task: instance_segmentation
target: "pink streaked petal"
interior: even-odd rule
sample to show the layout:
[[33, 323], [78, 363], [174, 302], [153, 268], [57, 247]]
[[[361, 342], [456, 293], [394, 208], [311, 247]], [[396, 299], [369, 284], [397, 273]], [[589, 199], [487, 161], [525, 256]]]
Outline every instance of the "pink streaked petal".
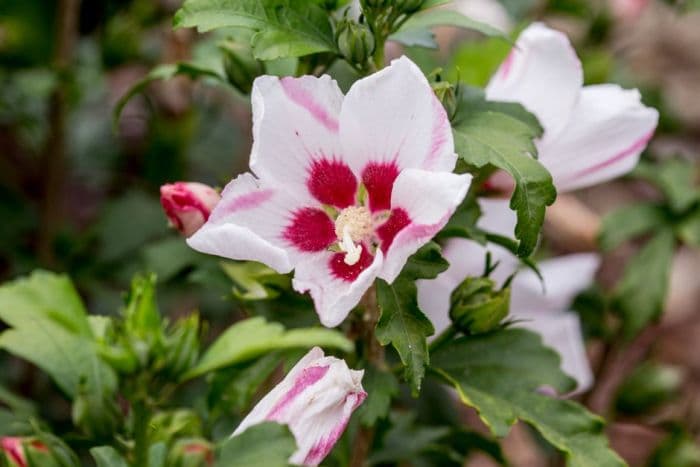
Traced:
[[368, 193], [370, 210], [374, 212], [384, 210], [390, 209], [391, 203], [391, 194], [394, 182], [399, 173], [399, 168], [395, 162], [389, 162], [379, 163], [371, 162], [366, 165], [362, 171], [362, 181]]
[[278, 421], [283, 417], [285, 411], [296, 398], [308, 388], [325, 376], [330, 366], [312, 366], [303, 369], [294, 382], [290, 390], [275, 404], [266, 417], [267, 420]]
[[326, 108], [326, 103], [318, 101], [316, 96], [312, 93], [313, 89], [306, 83], [300, 79], [291, 77], [285, 77], [281, 79], [282, 87], [289, 98], [304, 109], [322, 125], [332, 132], [337, 132], [339, 128], [337, 113]]
[[267, 181], [275, 181], [295, 187], [300, 190], [306, 190], [309, 169], [315, 160], [326, 158], [330, 159], [342, 157], [337, 122], [342, 104], [343, 96], [335, 81], [328, 76], [319, 77], [307, 76], [296, 78], [279, 78], [271, 76], [261, 76], [255, 80], [251, 96], [253, 111], [253, 146], [251, 151], [250, 166], [255, 175]]
[[444, 108], [440, 105], [424, 75], [417, 66], [405, 56], [392, 62], [390, 66], [353, 84], [344, 101], [340, 116], [340, 135], [344, 155], [355, 172], [360, 174], [369, 162], [382, 163], [396, 163], [399, 169], [412, 168], [439, 171], [451, 171], [456, 163], [451, 131]]
[[344, 412], [351, 413], [342, 417], [333, 428], [329, 434], [318, 441], [311, 448], [304, 461], [304, 466], [315, 466], [321, 463], [333, 448], [344, 432], [350, 419], [350, 415], [365, 400], [367, 393], [363, 391], [358, 393], [350, 393], [347, 397], [344, 406]]
[[602, 85], [588, 86], [583, 89], [575, 110], [575, 119], [570, 122], [560, 137], [541, 145], [540, 152], [540, 160], [551, 172], [558, 191], [563, 192], [578, 189], [607, 181], [629, 172], [637, 163], [640, 155], [653, 135], [658, 121], [658, 111], [642, 105], [640, 93], [636, 90], [625, 90], [616, 85]]
[[382, 252], [386, 253], [392, 244], [395, 238], [399, 232], [410, 224], [411, 224], [411, 220], [407, 212], [401, 208], [396, 208], [391, 211], [389, 218], [380, 227], [376, 229], [376, 233], [381, 241], [380, 247], [381, 245]]
[[[313, 300], [321, 322], [325, 327], [335, 327], [341, 323], [358, 303], [366, 291], [370, 287], [383, 263], [384, 257], [379, 249], [368, 266], [363, 268], [359, 274], [350, 273], [350, 269], [346, 264], [342, 266], [338, 263], [344, 259], [338, 253], [328, 252], [316, 253], [312, 260], [302, 262], [297, 266], [292, 284], [295, 290], [301, 293], [309, 292]], [[346, 280], [353, 277], [353, 281]], [[363, 250], [363, 256], [367, 254]]]
[[320, 209], [305, 207], [293, 213], [292, 219], [290, 223], [283, 232], [283, 238], [300, 251], [303, 252], [316, 252], [325, 250], [337, 240], [334, 229], [334, 225], [327, 213]]
[[22, 445], [22, 439], [18, 437], [4, 437], [0, 439], [0, 447], [7, 455], [17, 466], [22, 467], [26, 467], [27, 463], [24, 455], [24, 451]]
[[583, 81], [583, 74], [580, 62], [566, 35], [548, 27], [541, 23], [533, 23], [521, 33], [511, 53], [485, 89], [488, 100], [515, 102], [520, 103], [537, 116], [545, 130], [544, 140], [548, 140], [556, 136], [572, 117], [572, 113], [578, 98]]
[[208, 220], [187, 242], [195, 250], [232, 259], [259, 261], [282, 273], [290, 272], [300, 253], [294, 248], [286, 246], [283, 240], [283, 234], [294, 212], [314, 201], [297, 195], [294, 191], [280, 184], [274, 188], [265, 185], [247, 172], [231, 181], [222, 193], [222, 200], [217, 204]]
[[395, 182], [392, 194], [392, 210], [402, 209], [411, 222], [400, 229], [392, 229], [397, 231], [386, 253], [386, 260], [378, 277], [392, 283], [400, 272], [409, 257], [432, 238], [447, 222], [466, 194], [471, 182], [471, 176], [411, 169], [401, 171]]
[[357, 179], [346, 163], [336, 159], [331, 160], [323, 158], [315, 160], [311, 163], [308, 172], [307, 186], [311, 194], [319, 201], [324, 204], [331, 205], [340, 208], [344, 208], [354, 204], [357, 188]]

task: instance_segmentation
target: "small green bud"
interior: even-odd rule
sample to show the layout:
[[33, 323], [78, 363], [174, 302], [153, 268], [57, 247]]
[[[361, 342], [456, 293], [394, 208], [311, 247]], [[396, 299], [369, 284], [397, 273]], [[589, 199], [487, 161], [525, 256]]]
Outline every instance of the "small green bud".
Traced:
[[195, 365], [199, 357], [200, 345], [200, 322], [199, 315], [195, 313], [177, 322], [167, 336], [166, 335], [163, 355], [164, 361], [163, 370], [172, 379], [177, 380], [183, 374]]
[[265, 73], [265, 65], [260, 61], [255, 59], [248, 44], [240, 42], [227, 41], [220, 45], [224, 55], [223, 62], [225, 72], [229, 83], [243, 94], [250, 94], [255, 78]]
[[92, 438], [97, 438], [108, 437], [112, 435], [116, 432], [119, 426], [121, 415], [119, 408], [115, 400], [103, 397], [96, 391], [90, 393], [83, 391], [74, 399], [72, 409], [72, 417], [74, 425], [80, 429], [83, 433]]
[[463, 281], [451, 295], [451, 303], [450, 316], [456, 328], [463, 332], [471, 334], [485, 333], [498, 327], [503, 318], [508, 314], [509, 308], [510, 292], [509, 288], [497, 290], [495, 282], [489, 278], [479, 277], [471, 277]]
[[206, 467], [214, 465], [214, 449], [210, 442], [202, 439], [192, 438], [194, 439], [185, 439], [177, 441], [168, 456], [167, 465], [173, 467]]
[[338, 27], [338, 36], [337, 41], [340, 52], [345, 57], [348, 62], [363, 65], [373, 54], [375, 47], [375, 42], [374, 37], [370, 29], [365, 25], [349, 21], [345, 21]]
[[450, 83], [446, 81], [439, 81], [431, 83], [431, 85], [434, 92], [444, 107], [449, 119], [452, 120], [457, 111], [459, 98], [457, 97], [458, 89]]

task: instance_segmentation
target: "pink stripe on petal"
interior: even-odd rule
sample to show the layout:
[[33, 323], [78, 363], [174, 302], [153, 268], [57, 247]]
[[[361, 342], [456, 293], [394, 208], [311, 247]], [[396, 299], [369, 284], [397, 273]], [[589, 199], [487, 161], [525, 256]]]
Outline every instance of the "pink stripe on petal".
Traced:
[[326, 249], [336, 241], [335, 227], [327, 213], [319, 209], [310, 207], [300, 209], [293, 214], [293, 218], [290, 225], [286, 227], [282, 235], [285, 240], [286, 240], [299, 250], [303, 252], [318, 252]]
[[238, 211], [254, 209], [257, 208], [272, 198], [274, 194], [273, 190], [266, 189], [244, 194], [235, 198], [229, 200], [223, 199], [212, 214], [211, 221], [217, 221], [230, 215]]
[[611, 165], [644, 149], [644, 148], [654, 135], [654, 129], [652, 131], [645, 135], [630, 146], [619, 153], [608, 159], [590, 167], [584, 169], [571, 175], [568, 179], [574, 179], [594, 173]]
[[516, 49], [513, 48], [502, 63], [500, 67], [499, 73], [500, 79], [505, 80], [509, 75], [513, 65], [515, 58]]
[[332, 132], [337, 132], [339, 127], [338, 121], [334, 116], [330, 115], [324, 107], [316, 101], [313, 95], [301, 85], [301, 81], [291, 77], [285, 77], [281, 79], [282, 87], [288, 97], [294, 102], [304, 108], [322, 125]]
[[357, 179], [348, 165], [341, 161], [325, 159], [314, 160], [308, 170], [309, 174], [307, 182], [307, 186], [311, 194], [322, 203], [334, 206], [340, 208], [344, 208], [354, 204], [357, 187]]
[[22, 439], [18, 437], [4, 437], [0, 439], [0, 448], [7, 454], [9, 458], [19, 466], [26, 467], [27, 463], [24, 457], [24, 453], [22, 445]]
[[[342, 435], [349, 421], [350, 416], [345, 416], [339, 420], [339, 422], [333, 429], [329, 435], [320, 439], [317, 443], [312, 446], [304, 461], [304, 465], [317, 465], [321, 463], [333, 448]], [[359, 393], [351, 393], [346, 397], [345, 404], [350, 400], [352, 405], [351, 413], [365, 400], [367, 393], [363, 391]]]
[[308, 388], [316, 383], [324, 377], [329, 369], [329, 366], [313, 366], [304, 369], [296, 379], [291, 389], [275, 404], [266, 417], [266, 420], [273, 421], [288, 422], [281, 419], [285, 411], [294, 401], [294, 400]]
[[448, 136], [451, 131], [450, 123], [448, 119], [446, 111], [440, 102], [436, 97], [433, 97], [432, 107], [433, 105], [434, 120], [432, 130], [431, 144], [428, 155], [424, 164], [424, 168], [431, 168], [437, 163], [440, 156], [445, 145], [448, 141]]

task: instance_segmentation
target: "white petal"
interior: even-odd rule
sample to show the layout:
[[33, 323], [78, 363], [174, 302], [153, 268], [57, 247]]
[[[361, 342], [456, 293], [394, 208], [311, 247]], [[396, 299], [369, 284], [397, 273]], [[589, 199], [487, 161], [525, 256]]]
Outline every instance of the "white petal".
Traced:
[[372, 263], [364, 270], [352, 282], [336, 277], [330, 267], [330, 262], [335, 253], [329, 252], [318, 253], [309, 261], [304, 261], [297, 266], [292, 284], [294, 289], [300, 293], [309, 292], [314, 302], [316, 311], [322, 324], [327, 327], [334, 327], [340, 324], [354, 307], [358, 305], [362, 297], [375, 280], [384, 260], [381, 250], [377, 252]]
[[510, 54], [492, 78], [486, 89], [487, 98], [491, 100], [516, 102], [520, 103], [537, 116], [545, 130], [543, 141], [547, 141], [555, 137], [571, 117], [583, 83], [583, 74], [580, 62], [566, 35], [539, 23], [534, 23], [522, 32]]
[[412, 168], [440, 171], [452, 171], [456, 163], [451, 128], [445, 110], [437, 99], [424, 75], [417, 66], [405, 56], [392, 62], [390, 66], [354, 83], [343, 102], [340, 118], [340, 135], [344, 152], [349, 163], [359, 175], [368, 162], [397, 162], [399, 169]]
[[409, 215], [410, 223], [397, 234], [386, 253], [386, 258], [379, 277], [391, 283], [398, 275], [409, 257], [439, 232], [449, 219], [468, 191], [472, 176], [438, 172], [431, 172], [415, 169], [408, 169], [401, 172], [395, 182], [392, 193], [391, 202], [392, 209], [402, 209]]
[[568, 309], [575, 297], [593, 283], [595, 274], [600, 264], [599, 255], [585, 253], [568, 255], [546, 260], [539, 263], [538, 267], [543, 278], [544, 283], [529, 269], [520, 271], [512, 282], [511, 307], [515, 312], [522, 309], [531, 309], [541, 311], [559, 311]]
[[246, 416], [233, 433], [232, 437], [241, 433], [251, 426], [258, 424], [264, 421], [269, 413], [272, 409], [292, 387], [298, 375], [306, 368], [322, 362], [324, 358], [324, 353], [322, 349], [318, 347], [314, 347], [303, 357], [297, 363], [289, 372], [281, 382], [259, 401], [249, 414]]
[[514, 230], [517, 223], [517, 214], [509, 206], [509, 200], [498, 198], [479, 198], [478, 202], [482, 212], [482, 215], [477, 222], [478, 227], [489, 232], [512, 238], [514, 237]]
[[305, 76], [300, 78], [264, 76], [257, 78], [254, 83], [251, 97], [253, 113], [253, 144], [250, 161], [251, 170], [260, 178], [269, 181], [274, 180], [288, 184], [305, 184], [308, 177], [310, 164], [316, 159], [324, 159], [342, 158], [339, 139], [338, 119], [343, 99], [343, 95], [336, 82], [325, 74], [321, 77]]
[[540, 160], [552, 173], [558, 192], [568, 191], [604, 182], [629, 172], [637, 163], [640, 155], [653, 135], [658, 121], [658, 113], [655, 109], [643, 106], [638, 90], [625, 90], [616, 85], [608, 84], [584, 87], [574, 112], [573, 117], [559, 136], [542, 144], [540, 148]]
[[223, 191], [221, 200], [216, 206], [208, 220], [187, 242], [195, 250], [232, 259], [259, 261], [282, 273], [290, 272], [299, 254], [285, 244], [282, 238], [282, 233], [295, 209], [313, 202], [295, 194], [293, 190], [280, 185], [273, 188], [265, 185], [249, 173], [245, 173], [230, 182]]
[[562, 311], [556, 313], [519, 310], [515, 316], [523, 320], [518, 326], [529, 329], [537, 333], [542, 337], [544, 344], [556, 350], [561, 356], [561, 369], [577, 381], [577, 387], [574, 393], [583, 392], [591, 387], [594, 379], [587, 356], [578, 316], [572, 312]]

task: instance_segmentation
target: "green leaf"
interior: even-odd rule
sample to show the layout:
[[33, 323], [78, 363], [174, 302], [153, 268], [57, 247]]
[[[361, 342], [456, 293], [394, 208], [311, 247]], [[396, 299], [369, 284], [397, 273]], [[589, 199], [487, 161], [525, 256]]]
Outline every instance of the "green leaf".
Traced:
[[436, 242], [429, 242], [418, 250], [416, 253], [409, 258], [402, 272], [405, 276], [420, 279], [434, 279], [441, 273], [448, 269], [449, 263], [443, 257], [441, 253], [441, 248]]
[[250, 405], [258, 389], [279, 365], [282, 359], [279, 353], [274, 352], [267, 354], [256, 360], [217, 372], [208, 384], [209, 390], [207, 397], [208, 406], [212, 410], [220, 409], [224, 413], [243, 413]]
[[434, 328], [431, 322], [419, 308], [417, 302], [417, 290], [414, 279], [402, 274], [391, 285], [381, 279], [376, 282], [377, 298], [381, 314], [376, 329], [376, 337], [382, 345], [392, 344], [397, 351], [405, 368], [405, 375], [414, 393], [418, 395], [425, 372], [425, 366], [429, 364], [429, 357], [427, 343], [427, 336], [434, 334]]
[[266, 422], [249, 428], [242, 433], [225, 441], [222, 445], [214, 467], [287, 467], [289, 458], [296, 449], [296, 443], [294, 437], [287, 427], [274, 423]]
[[123, 457], [111, 446], [101, 446], [90, 449], [90, 452], [98, 467], [129, 467], [129, 465]]
[[373, 366], [368, 366], [365, 370], [362, 383], [367, 395], [366, 399], [357, 411], [357, 416], [361, 424], [368, 427], [374, 426], [378, 421], [387, 417], [389, 413], [392, 398], [399, 393], [399, 385], [397, 379], [392, 373], [380, 370]]
[[685, 216], [675, 227], [677, 235], [682, 242], [692, 247], [700, 248], [700, 208], [697, 208]]
[[539, 387], [548, 386], [562, 392], [572, 389], [575, 383], [559, 369], [560, 360], [556, 352], [542, 345], [541, 339], [535, 334], [523, 329], [508, 329], [497, 332], [460, 338], [440, 348], [433, 354], [431, 369], [455, 386], [462, 402], [476, 409], [484, 422], [497, 436], [505, 436], [516, 421], [521, 420], [531, 425], [550, 443], [566, 455], [571, 466], [583, 467], [620, 466], [624, 463], [609, 449], [603, 431], [603, 420], [587, 412], [584, 408], [573, 402], [549, 397], [536, 393]]
[[421, 426], [415, 421], [416, 415], [410, 412], [393, 412], [390, 417], [391, 423], [390, 428], [382, 439], [381, 449], [371, 454], [369, 465], [386, 464], [394, 465], [398, 461], [413, 461], [422, 453], [435, 446], [436, 442], [446, 437], [450, 432], [450, 428], [445, 426]]
[[665, 195], [672, 210], [677, 213], [682, 213], [699, 200], [700, 200], [700, 191], [695, 183], [698, 174], [696, 164], [678, 159], [672, 159], [659, 163], [640, 163], [633, 174], [646, 179], [657, 186]]
[[135, 83], [116, 103], [113, 113], [113, 127], [116, 129], [118, 125], [120, 116], [124, 108], [130, 99], [136, 95], [144, 91], [147, 86], [154, 81], [163, 80], [167, 80], [179, 75], [186, 76], [193, 80], [205, 77], [209, 77], [222, 82], [226, 82], [225, 76], [218, 71], [211, 68], [194, 63], [182, 62], [160, 65], [154, 68], [143, 78]]
[[627, 240], [635, 238], [657, 229], [668, 223], [667, 216], [662, 206], [652, 203], [641, 203], [620, 208], [606, 215], [603, 219], [598, 237], [598, 243], [603, 251], [609, 251], [615, 248]]
[[64, 328], [69, 332], [88, 337], [92, 337], [92, 333], [85, 308], [70, 279], [66, 276], [43, 271], [35, 271], [28, 277], [15, 280], [0, 287], [0, 318], [12, 327], [28, 327], [35, 319], [46, 319]]
[[70, 280], [65, 276], [39, 271], [26, 278], [19, 279], [0, 287], [0, 318], [12, 327], [0, 334], [0, 347], [33, 363], [49, 374], [63, 391], [71, 397], [75, 397], [81, 389], [98, 397], [114, 391], [116, 386], [116, 375], [99, 357], [85, 309]]
[[250, 360], [271, 351], [276, 350], [295, 348], [309, 348], [313, 346], [332, 347], [348, 352], [352, 351], [354, 345], [344, 335], [334, 330], [322, 328], [306, 328], [287, 330], [281, 325], [277, 323], [269, 323], [263, 318], [257, 317], [242, 321], [228, 328], [207, 350], [197, 365], [185, 374], [184, 379], [188, 379], [202, 375], [210, 371]]
[[512, 176], [515, 182], [515, 189], [511, 198], [510, 206], [517, 214], [518, 220], [515, 230], [515, 237], [519, 240], [518, 255], [524, 257], [529, 256], [535, 248], [540, 230], [544, 220], [545, 208], [553, 203], [556, 197], [556, 191], [550, 174], [533, 156], [537, 154], [533, 139], [538, 136], [539, 130], [505, 113], [488, 110], [481, 112], [459, 112], [453, 124], [453, 130], [456, 151], [466, 163], [479, 169], [489, 164], [504, 170]]
[[395, 41], [411, 46], [416, 45], [432, 47], [432, 43], [426, 37], [432, 38], [431, 28], [437, 26], [453, 26], [465, 29], [476, 31], [488, 36], [500, 37], [508, 41], [507, 37], [504, 32], [485, 23], [471, 19], [454, 10], [436, 9], [426, 9], [410, 17], [397, 31], [390, 35], [388, 39]]
[[615, 288], [613, 299], [614, 305], [623, 317], [623, 332], [628, 337], [634, 336], [650, 322], [658, 318], [662, 312], [668, 286], [671, 265], [675, 248], [675, 241], [673, 232], [669, 229], [665, 229], [658, 232], [627, 264], [622, 278]]
[[221, 266], [226, 275], [234, 282], [233, 293], [235, 297], [245, 301], [270, 299], [278, 297], [281, 290], [290, 288], [291, 281], [289, 276], [280, 274], [268, 267], [260, 263], [249, 261], [241, 262], [223, 261]]
[[233, 27], [251, 29], [257, 31], [253, 36], [251, 42], [255, 58], [262, 60], [270, 60], [289, 57], [297, 57], [322, 52], [336, 52], [336, 46], [333, 31], [328, 14], [319, 5], [303, 0], [186, 0], [183, 6], [176, 14], [174, 20], [175, 27], [196, 27], [200, 33], [223, 27]]

